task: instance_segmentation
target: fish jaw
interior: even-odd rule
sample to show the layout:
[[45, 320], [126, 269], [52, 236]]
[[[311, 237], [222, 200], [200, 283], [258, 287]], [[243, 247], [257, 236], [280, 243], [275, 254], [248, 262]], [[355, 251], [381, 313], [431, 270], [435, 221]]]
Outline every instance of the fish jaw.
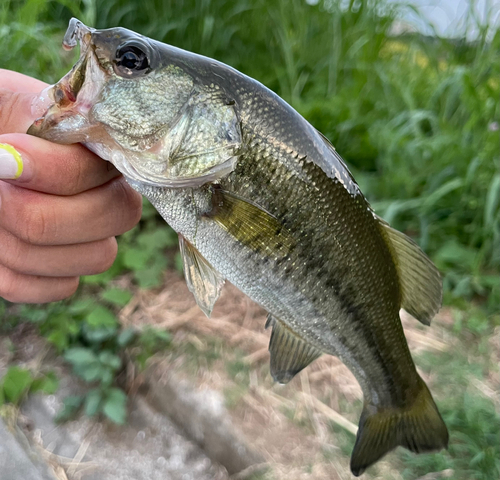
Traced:
[[[98, 102], [103, 88], [109, 76], [105, 69], [101, 66], [92, 45], [92, 30], [85, 27], [87, 30], [80, 29], [79, 37], [81, 48], [81, 53], [79, 59], [70, 72], [54, 85], [43, 91], [33, 104], [32, 108], [33, 112], [39, 112], [46, 108], [45, 113], [30, 126], [27, 133], [56, 143], [67, 144], [90, 141], [91, 137], [95, 142], [96, 125], [91, 121], [89, 113], [94, 105]], [[70, 40], [67, 33], [63, 44], [66, 49], [72, 48], [72, 44], [67, 45]]]

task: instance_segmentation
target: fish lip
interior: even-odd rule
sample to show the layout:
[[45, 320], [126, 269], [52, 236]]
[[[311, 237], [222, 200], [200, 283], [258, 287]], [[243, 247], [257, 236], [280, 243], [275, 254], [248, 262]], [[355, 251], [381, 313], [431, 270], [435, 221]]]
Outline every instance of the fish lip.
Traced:
[[63, 39], [63, 48], [66, 50], [70, 50], [74, 48], [79, 41], [81, 47], [90, 43], [90, 39], [89, 39], [96, 30], [92, 27], [88, 27], [75, 17], [71, 17], [68, 27]]
[[[51, 140], [57, 138], [58, 134], [57, 130], [59, 123], [69, 120], [73, 117], [80, 117], [80, 121], [89, 124], [88, 114], [90, 107], [90, 98], [78, 98], [90, 71], [91, 79], [99, 69], [104, 76], [110, 74], [96, 52], [93, 42], [93, 35], [96, 30], [86, 26], [76, 18], [72, 18], [64, 37], [63, 49], [70, 50], [80, 43], [80, 57], [71, 70], [58, 82], [44, 90], [32, 106], [32, 111], [44, 114], [37, 118], [27, 130], [28, 134]], [[94, 98], [98, 96], [98, 89], [90, 94]], [[46, 104], [47, 96], [52, 102], [48, 105]], [[89, 96], [88, 88], [84, 95]]]

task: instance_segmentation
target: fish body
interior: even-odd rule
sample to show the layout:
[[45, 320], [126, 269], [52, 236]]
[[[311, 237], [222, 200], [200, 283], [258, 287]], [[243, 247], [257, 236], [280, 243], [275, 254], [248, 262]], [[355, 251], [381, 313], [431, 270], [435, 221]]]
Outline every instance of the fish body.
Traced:
[[276, 380], [285, 383], [322, 353], [338, 356], [355, 375], [364, 392], [364, 407], [350, 464], [355, 476], [399, 444], [417, 452], [446, 448], [449, 435], [426, 385], [416, 372], [398, 315], [401, 307], [427, 325], [442, 302], [439, 272], [416, 244], [375, 215], [335, 148], [288, 104], [261, 84], [222, 63], [154, 41], [124, 29], [93, 30], [73, 19], [64, 40], [68, 48], [80, 41], [82, 54], [74, 69], [49, 91], [53, 102], [42, 119], [36, 121], [28, 132], [61, 143], [82, 142], [102, 157], [114, 163], [134, 189], [146, 196], [179, 236], [187, 283], [201, 308], [209, 315], [226, 278], [269, 312], [267, 325], [273, 328], [270, 344], [271, 372]]

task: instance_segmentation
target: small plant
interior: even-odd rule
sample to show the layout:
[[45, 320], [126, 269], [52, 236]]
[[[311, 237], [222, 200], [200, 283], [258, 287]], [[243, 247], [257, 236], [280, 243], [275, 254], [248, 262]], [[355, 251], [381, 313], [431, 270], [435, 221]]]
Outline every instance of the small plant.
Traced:
[[[98, 303], [91, 297], [81, 297], [70, 302], [62, 302], [49, 305], [42, 310], [29, 306], [20, 306], [17, 318], [37, 324], [40, 331], [71, 366], [74, 374], [90, 387], [82, 396], [67, 397], [64, 401], [64, 407], [58, 417], [59, 422], [68, 419], [82, 409], [88, 416], [103, 415], [115, 423], [124, 424], [126, 417], [126, 393], [117, 386], [117, 379], [123, 368], [125, 351], [130, 351], [132, 357], [143, 369], [150, 356], [169, 345], [171, 338], [168, 332], [148, 328], [141, 332], [121, 327], [114, 312], [116, 308], [123, 307], [130, 301], [132, 294], [128, 291], [113, 287], [101, 290]], [[18, 402], [21, 395], [44, 388], [48, 388], [48, 384], [39, 385], [40, 380], [32, 378], [28, 371], [14, 368], [12, 374], [6, 376], [6, 389], [3, 396], [12, 402]]]
[[155, 354], [164, 350], [171, 345], [172, 336], [168, 331], [157, 329], [151, 327], [147, 327], [139, 333], [138, 333], [134, 343], [131, 349], [131, 356], [135, 363], [137, 363], [140, 369], [145, 369], [147, 360]]
[[59, 383], [54, 372], [50, 372], [43, 374], [38, 374], [34, 375], [30, 370], [17, 366], [10, 366], [0, 382], [0, 407], [7, 403], [13, 404], [17, 406], [28, 393], [42, 392], [48, 394], [56, 393]]

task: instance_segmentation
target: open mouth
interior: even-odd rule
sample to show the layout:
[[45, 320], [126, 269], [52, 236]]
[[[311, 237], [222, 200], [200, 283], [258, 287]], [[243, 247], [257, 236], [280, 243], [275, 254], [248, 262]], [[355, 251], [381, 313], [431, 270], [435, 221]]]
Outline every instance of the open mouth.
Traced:
[[80, 57], [69, 73], [54, 85], [43, 92], [33, 106], [33, 111], [43, 113], [30, 127], [27, 133], [36, 136], [62, 143], [74, 143], [86, 140], [86, 131], [89, 127], [88, 112], [96, 102], [105, 79], [105, 72], [101, 69], [92, 44], [92, 34], [95, 30], [84, 25], [79, 20], [72, 18], [63, 40], [63, 47], [67, 50], [73, 49], [79, 42], [80, 48]]
[[62, 109], [69, 104], [75, 103], [78, 95], [85, 81], [89, 50], [91, 50], [92, 33], [96, 30], [86, 26], [76, 18], [72, 18], [69, 23], [68, 28], [65, 34], [62, 45], [65, 50], [72, 50], [79, 42], [80, 48], [80, 58], [69, 73], [54, 86], [53, 95], [55, 101]]

